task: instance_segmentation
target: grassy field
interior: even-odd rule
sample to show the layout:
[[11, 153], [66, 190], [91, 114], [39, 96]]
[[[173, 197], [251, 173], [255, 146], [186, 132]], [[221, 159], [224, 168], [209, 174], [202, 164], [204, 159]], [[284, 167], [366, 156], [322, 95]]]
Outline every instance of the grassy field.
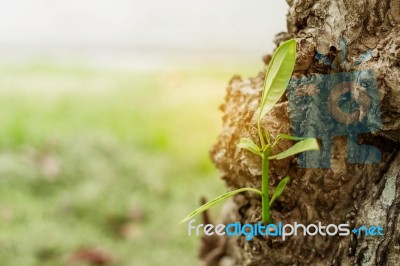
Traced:
[[0, 66], [0, 257], [1, 265], [86, 265], [77, 263], [80, 250], [84, 253], [94, 249], [96, 254], [112, 258], [113, 265], [196, 265], [198, 238], [188, 237], [186, 225], [178, 225], [179, 221], [199, 203], [200, 196], [214, 197], [226, 189], [209, 159], [208, 152], [220, 129], [220, 114], [216, 108], [222, 101], [232, 68], [222, 71], [217, 68], [204, 70], [149, 72], [106, 70], [71, 67], [59, 67], [46, 64], [33, 64], [21, 66]]

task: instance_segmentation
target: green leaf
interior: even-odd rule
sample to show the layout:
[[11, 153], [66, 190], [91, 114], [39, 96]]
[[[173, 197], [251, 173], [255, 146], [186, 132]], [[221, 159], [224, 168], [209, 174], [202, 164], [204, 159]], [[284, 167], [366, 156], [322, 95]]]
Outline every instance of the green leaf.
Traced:
[[260, 149], [251, 139], [247, 138], [242, 138], [237, 146], [240, 148], [242, 148], [246, 149], [255, 154], [260, 155], [261, 155]]
[[298, 142], [290, 148], [276, 155], [269, 157], [270, 160], [277, 159], [275, 160], [280, 160], [288, 157], [305, 151], [314, 150], [319, 150], [319, 145], [316, 139], [313, 138], [309, 138]]
[[287, 176], [283, 179], [282, 179], [276, 188], [272, 197], [269, 203], [269, 206], [272, 206], [272, 204], [275, 200], [279, 198], [283, 192], [283, 191], [286, 186], [286, 185], [290, 180], [290, 176]]
[[292, 135], [284, 134], [278, 134], [276, 138], [275, 139], [273, 146], [274, 146], [279, 143], [280, 140], [283, 139], [291, 140], [296, 141], [300, 141], [305, 139], [307, 138], [302, 137], [290, 136]]
[[260, 108], [260, 114], [259, 119], [261, 119], [265, 114], [269, 112], [281, 97], [285, 91], [288, 84], [290, 80], [294, 67], [296, 59], [296, 42], [293, 38], [281, 44], [277, 49], [274, 54], [270, 63], [265, 77], [263, 93]]
[[284, 134], [278, 134], [275, 140], [276, 141], [282, 139], [292, 140], [297, 141], [305, 140], [307, 138], [302, 137], [290, 136], [292, 135]]
[[245, 191], [249, 191], [257, 193], [261, 196], [262, 196], [262, 192], [260, 190], [252, 188], [242, 188], [232, 191], [228, 192], [210, 201], [193, 211], [183, 219], [180, 223], [186, 222], [198, 214], [203, 212], [222, 201], [234, 195]]

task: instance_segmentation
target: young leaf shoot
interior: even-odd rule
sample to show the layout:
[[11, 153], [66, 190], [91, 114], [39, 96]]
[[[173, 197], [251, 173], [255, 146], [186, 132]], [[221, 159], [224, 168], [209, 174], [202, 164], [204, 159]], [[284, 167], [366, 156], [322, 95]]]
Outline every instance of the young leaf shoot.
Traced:
[[[317, 140], [312, 138], [303, 138], [282, 134], [277, 135], [273, 144], [271, 144], [269, 131], [262, 127], [262, 118], [270, 111], [283, 95], [290, 80], [296, 61], [296, 41], [292, 39], [281, 44], [276, 50], [266, 72], [259, 110], [258, 123], [258, 130], [261, 147], [254, 143], [254, 141], [248, 138], [242, 138], [237, 146], [245, 149], [261, 157], [262, 161], [262, 180], [261, 191], [254, 188], [242, 188], [224, 194], [208, 202], [192, 212], [180, 222], [189, 220], [198, 214], [205, 211], [216, 204], [224, 200], [241, 192], [248, 191], [257, 193], [261, 196], [262, 204], [262, 220], [264, 224], [268, 224], [272, 223], [270, 208], [274, 202], [281, 196], [286, 186], [290, 180], [289, 176], [282, 179], [276, 188], [271, 198], [269, 195], [269, 166], [270, 160], [280, 160], [310, 150], [319, 150], [319, 146]], [[283, 139], [290, 140], [298, 142], [290, 148], [275, 155], [271, 155], [272, 149]]]

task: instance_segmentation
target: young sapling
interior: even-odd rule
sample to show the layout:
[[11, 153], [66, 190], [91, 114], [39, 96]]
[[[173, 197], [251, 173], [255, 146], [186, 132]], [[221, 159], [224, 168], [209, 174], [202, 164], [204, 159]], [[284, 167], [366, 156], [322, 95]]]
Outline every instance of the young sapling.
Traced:
[[[246, 191], [257, 193], [261, 196], [262, 212], [262, 223], [267, 224], [272, 223], [270, 207], [281, 195], [290, 179], [289, 175], [282, 179], [276, 188], [271, 198], [269, 194], [269, 165], [271, 160], [280, 160], [305, 151], [314, 150], [319, 150], [319, 146], [317, 140], [313, 138], [303, 138], [292, 136], [285, 134], [278, 134], [272, 144], [268, 129], [262, 127], [262, 119], [273, 107], [283, 95], [290, 80], [294, 67], [296, 59], [296, 42], [293, 38], [281, 44], [276, 50], [273, 56], [266, 72], [260, 105], [258, 119], [258, 131], [260, 146], [256, 144], [250, 138], [242, 138], [238, 144], [238, 147], [243, 148], [261, 157], [262, 161], [262, 181], [261, 190], [253, 188], [242, 188], [223, 194], [199, 207], [184, 218], [181, 223], [189, 220], [198, 214], [205, 211], [220, 202], [236, 194]], [[283, 139], [298, 141], [292, 147], [275, 155], [272, 155], [272, 149]]]

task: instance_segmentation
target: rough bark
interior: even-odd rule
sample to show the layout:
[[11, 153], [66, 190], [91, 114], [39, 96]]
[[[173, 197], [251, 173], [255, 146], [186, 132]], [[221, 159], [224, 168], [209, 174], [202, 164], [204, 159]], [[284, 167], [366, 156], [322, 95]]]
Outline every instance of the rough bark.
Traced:
[[[333, 140], [331, 169], [303, 169], [298, 167], [298, 160], [294, 157], [271, 163], [271, 192], [283, 177], [290, 175], [292, 179], [282, 196], [272, 208], [272, 219], [286, 223], [347, 223], [352, 226], [367, 225], [380, 225], [385, 228], [385, 237], [325, 237], [321, 236], [311, 237], [298, 236], [282, 241], [278, 238], [257, 237], [248, 242], [242, 237], [227, 237], [213, 240], [213, 247], [208, 249], [205, 240], [202, 255], [205, 265], [397, 265], [400, 260], [400, 112], [400, 0], [363, 0], [359, 1], [329, 0], [288, 0], [289, 10], [287, 18], [288, 32], [278, 34], [275, 40], [276, 44], [293, 37], [297, 39], [297, 59], [294, 76], [298, 77], [337, 72], [314, 58], [317, 51], [330, 59], [343, 73], [361, 55], [371, 49], [373, 58], [351, 70], [371, 69], [376, 73], [383, 126], [379, 133], [360, 135], [359, 143], [370, 143], [381, 151], [382, 159], [380, 164], [349, 164], [346, 160], [346, 137], [338, 137]], [[210, 153], [229, 189], [248, 187], [261, 188], [261, 162], [258, 157], [236, 146], [241, 137], [249, 137], [257, 141], [257, 112], [264, 76], [264, 70], [256, 77], [244, 80], [236, 76], [230, 81], [222, 108], [223, 114], [223, 129]], [[252, 194], [244, 194], [236, 197], [226, 205], [220, 220], [226, 222], [256, 223], [261, 220], [260, 197]], [[272, 135], [290, 132], [290, 116], [287, 98], [283, 98], [263, 120], [263, 126], [269, 129]], [[344, 67], [340, 68], [340, 50], [339, 41], [343, 37], [348, 43]], [[276, 151], [288, 148], [293, 143], [281, 142]], [[263, 58], [267, 65], [270, 56]]]

